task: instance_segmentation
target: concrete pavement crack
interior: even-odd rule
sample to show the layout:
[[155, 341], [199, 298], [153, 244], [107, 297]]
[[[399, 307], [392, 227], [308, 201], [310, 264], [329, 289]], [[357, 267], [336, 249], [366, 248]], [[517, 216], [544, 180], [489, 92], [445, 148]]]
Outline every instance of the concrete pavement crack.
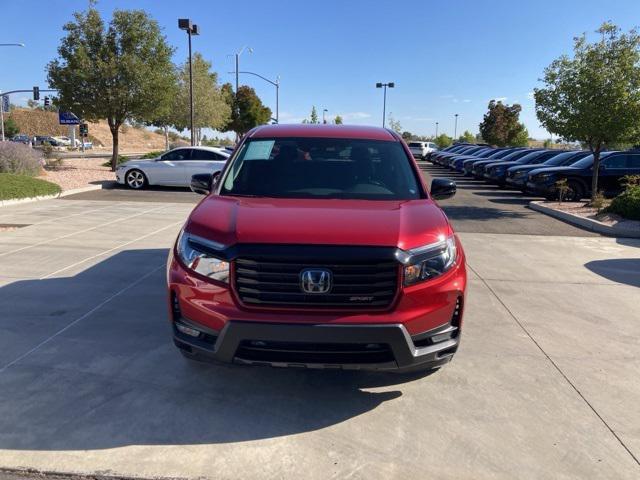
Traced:
[[556, 370], [564, 379], [602, 423], [609, 431], [613, 436], [632, 458], [639, 467], [640, 461], [590, 402], [558, 365], [550, 356], [499, 296], [483, 277], [471, 265], [467, 263], [468, 268], [476, 275], [496, 299], [505, 309], [509, 315], [552, 365]]

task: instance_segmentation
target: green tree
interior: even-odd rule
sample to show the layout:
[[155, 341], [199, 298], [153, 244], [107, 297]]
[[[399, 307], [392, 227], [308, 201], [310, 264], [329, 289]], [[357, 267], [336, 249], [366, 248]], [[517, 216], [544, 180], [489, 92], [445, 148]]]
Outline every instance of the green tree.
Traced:
[[19, 133], [19, 128], [17, 124], [13, 118], [9, 117], [4, 119], [4, 130], [5, 138], [10, 138]]
[[314, 106], [312, 106], [312, 108], [309, 123], [314, 124], [319, 124], [318, 116], [317, 114], [316, 107]]
[[411, 132], [407, 131], [403, 131], [401, 135], [404, 140], [407, 141], [411, 140], [414, 136]]
[[66, 34], [58, 48], [58, 57], [47, 65], [48, 83], [60, 93], [57, 103], [60, 107], [73, 112], [84, 120], [95, 121], [106, 118], [113, 138], [113, 147], [111, 165], [113, 170], [117, 167], [119, 131], [124, 122], [129, 119], [148, 122], [152, 120], [165, 104], [172, 101], [168, 93], [175, 82], [174, 68], [171, 62], [172, 49], [167, 43], [157, 23], [142, 10], [115, 10], [107, 27], [98, 12], [91, 3], [88, 11], [75, 13], [73, 20], [64, 26]]
[[[217, 73], [211, 71], [212, 64], [203, 58], [202, 54], [196, 52], [192, 58], [193, 91], [194, 103], [194, 126], [196, 141], [200, 145], [203, 128], [210, 128], [216, 130], [220, 130], [228, 124], [231, 117], [231, 106], [228, 102], [218, 83]], [[190, 127], [190, 104], [189, 65], [187, 60], [178, 71], [178, 84], [175, 105], [172, 110], [174, 117], [172, 124], [177, 130], [182, 131]]]
[[466, 143], [474, 143], [476, 138], [472, 133], [467, 130], [465, 130], [463, 134], [458, 138], [458, 141]]
[[441, 148], [445, 148], [453, 144], [453, 138], [443, 133], [443, 134], [438, 135], [434, 140], [434, 141], [440, 149]]
[[399, 134], [401, 134], [402, 130], [402, 127], [400, 122], [394, 118], [391, 112], [390, 112], [388, 116], [388, 122], [389, 128]]
[[343, 118], [339, 115], [337, 115], [334, 120], [334, 124], [339, 125], [343, 124]]
[[523, 127], [508, 145], [516, 147], [525, 147], [529, 145], [529, 134], [527, 129], [523, 125]]
[[488, 106], [488, 110], [479, 126], [480, 134], [487, 143], [501, 147], [515, 145], [516, 141], [520, 142], [522, 139], [523, 131], [526, 131], [525, 126], [519, 122], [519, 116], [521, 109], [520, 104], [506, 105], [499, 101], [491, 100]]
[[537, 117], [545, 128], [569, 141], [579, 141], [588, 145], [594, 157], [591, 191], [592, 202], [598, 193], [598, 177], [600, 162], [600, 154], [604, 147], [617, 143], [633, 143], [640, 140], [640, 37], [634, 29], [624, 34], [614, 25], [605, 22], [597, 31], [600, 35], [600, 40], [589, 44], [585, 34], [574, 39], [574, 58], [564, 55], [554, 61], [545, 69], [543, 81], [545, 86], [534, 90]]
[[231, 85], [227, 83], [222, 86], [222, 94], [231, 107], [231, 113], [229, 122], [222, 129], [222, 131], [233, 131], [240, 137], [253, 128], [259, 125], [268, 123], [271, 118], [272, 114], [271, 110], [263, 104], [253, 88], [246, 86], [241, 86], [235, 95]]

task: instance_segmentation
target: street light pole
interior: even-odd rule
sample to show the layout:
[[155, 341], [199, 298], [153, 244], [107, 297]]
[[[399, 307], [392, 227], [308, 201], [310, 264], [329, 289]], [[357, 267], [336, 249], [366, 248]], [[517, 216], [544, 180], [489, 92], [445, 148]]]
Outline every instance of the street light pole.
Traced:
[[189, 89], [190, 93], [190, 130], [191, 136], [190, 140], [191, 146], [195, 145], [194, 117], [193, 87], [192, 59], [192, 35], [191, 30], [187, 30], [188, 38], [189, 62], [189, 81], [190, 85]]
[[323, 124], [324, 124], [328, 123], [326, 121], [326, 114], [328, 111], [329, 110], [325, 108], [324, 110], [323, 108]]
[[392, 88], [396, 87], [394, 82], [383, 83], [379, 82], [377, 83], [376, 84], [376, 88], [384, 88], [383, 103], [383, 120], [382, 124], [383, 128], [385, 128], [386, 114], [386, 99], [387, 87]]
[[459, 116], [456, 112], [455, 117], [454, 135], [454, 141], [456, 140], [457, 136], [457, 126], [458, 116]]
[[250, 47], [245, 46], [240, 49], [235, 55], [235, 71], [236, 77], [235, 82], [236, 90], [236, 94], [238, 93], [239, 85], [239, 57], [241, 56], [245, 49], [248, 50], [249, 53], [253, 53], [253, 49]]
[[193, 89], [192, 55], [192, 35], [199, 35], [199, 29], [197, 25], [193, 24], [190, 19], [178, 19], [178, 25], [179, 29], [186, 30], [188, 37], [189, 69], [189, 86], [190, 108], [190, 122], [191, 142], [191, 146], [195, 146], [194, 112]]
[[435, 122], [436, 130], [435, 136], [437, 139], [438, 135], [438, 130], [439, 122]]
[[[0, 137], [1, 141], [5, 142], [4, 119], [4, 104], [3, 95], [0, 94]], [[9, 47], [11, 46], [22, 47], [26, 46], [22, 43], [1, 43], [0, 47]]]
[[[240, 71], [236, 74], [246, 74], [253, 75], [260, 78], [276, 87], [276, 118], [275, 116], [276, 123], [279, 123], [279, 95], [280, 81], [280, 77], [278, 76], [275, 81], [273, 81], [259, 74], [253, 72], [245, 71]], [[227, 72], [231, 74], [235, 72]]]

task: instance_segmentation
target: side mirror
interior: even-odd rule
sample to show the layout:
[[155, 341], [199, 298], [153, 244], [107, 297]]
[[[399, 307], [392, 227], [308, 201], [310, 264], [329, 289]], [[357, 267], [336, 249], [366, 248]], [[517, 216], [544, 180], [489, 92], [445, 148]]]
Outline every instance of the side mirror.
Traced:
[[430, 192], [433, 199], [440, 200], [450, 198], [454, 196], [456, 192], [457, 188], [455, 182], [451, 180], [443, 178], [436, 178], [432, 180]]
[[199, 194], [203, 195], [207, 195], [211, 192], [212, 184], [212, 174], [196, 174], [191, 177], [190, 187], [193, 192]]
[[221, 175], [221, 171], [215, 171], [211, 176], [211, 188], [212, 192], [213, 190], [217, 185], [220, 179]]

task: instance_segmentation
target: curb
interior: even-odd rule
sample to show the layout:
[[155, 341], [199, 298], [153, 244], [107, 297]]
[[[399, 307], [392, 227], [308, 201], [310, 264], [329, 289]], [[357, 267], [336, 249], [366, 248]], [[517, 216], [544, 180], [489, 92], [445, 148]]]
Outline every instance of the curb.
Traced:
[[583, 217], [566, 212], [560, 211], [547, 206], [543, 205], [538, 201], [533, 201], [528, 204], [530, 209], [540, 212], [573, 225], [601, 234], [614, 237], [640, 238], [640, 229], [629, 228], [617, 226], [611, 226], [595, 220]]
[[100, 184], [91, 186], [63, 191], [57, 194], [43, 196], [23, 198], [18, 199], [0, 200], [0, 207], [11, 206], [25, 203], [29, 203], [39, 201], [55, 199], [66, 196], [93, 190], [99, 190], [103, 188]]

